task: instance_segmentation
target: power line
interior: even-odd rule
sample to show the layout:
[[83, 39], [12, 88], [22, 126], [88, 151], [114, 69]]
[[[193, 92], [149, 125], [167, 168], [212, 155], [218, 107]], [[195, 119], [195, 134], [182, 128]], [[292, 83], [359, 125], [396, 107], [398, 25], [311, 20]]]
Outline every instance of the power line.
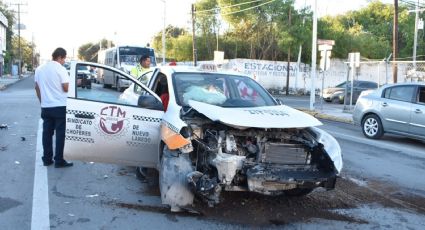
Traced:
[[406, 0], [401, 0], [399, 1], [411, 7], [417, 7], [415, 6], [421, 7], [425, 7], [425, 4], [423, 3], [419, 3], [416, 1], [410, 0], [412, 1]]
[[228, 15], [234, 14], [242, 12], [256, 8], [257, 8], [264, 5], [268, 4], [275, 1], [276, 0], [270, 0], [270, 1], [260, 4], [256, 6], [251, 7], [241, 10], [237, 11], [224, 14], [222, 14], [223, 16]]
[[241, 3], [236, 4], [232, 5], [224, 6], [219, 6], [211, 9], [205, 10], [196, 11], [196, 13], [201, 13], [214, 11], [222, 9], [234, 7], [247, 4], [263, 1], [265, 0], [253, 0], [253, 1]]
[[[200, 11], [196, 11], [196, 13], [194, 14], [203, 13], [203, 15], [215, 15], [215, 13], [213, 14], [206, 14], [202, 12], [212, 11], [216, 11], [224, 8], [228, 8], [237, 6], [250, 3], [262, 1], [260, 0], [256, 0], [254, 1], [243, 3], [237, 4], [229, 6], [215, 8], [208, 10]], [[227, 14], [222, 14], [223, 16], [225, 15], [229, 15], [238, 13], [253, 9], [270, 3], [276, 1], [274, 0], [270, 0], [270, 1], [259, 4], [255, 6], [250, 7], [240, 10], [232, 12], [226, 13]]]

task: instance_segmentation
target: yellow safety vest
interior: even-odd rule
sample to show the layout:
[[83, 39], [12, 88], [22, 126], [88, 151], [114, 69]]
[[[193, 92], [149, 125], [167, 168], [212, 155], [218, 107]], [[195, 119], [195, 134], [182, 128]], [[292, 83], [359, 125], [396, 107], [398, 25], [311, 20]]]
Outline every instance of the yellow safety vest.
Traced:
[[150, 71], [150, 68], [145, 68], [140, 65], [140, 63], [139, 63], [134, 67], [133, 67], [130, 74], [134, 77], [140, 80], [141, 82], [146, 84], [148, 79], [139, 79], [140, 76], [149, 71]]

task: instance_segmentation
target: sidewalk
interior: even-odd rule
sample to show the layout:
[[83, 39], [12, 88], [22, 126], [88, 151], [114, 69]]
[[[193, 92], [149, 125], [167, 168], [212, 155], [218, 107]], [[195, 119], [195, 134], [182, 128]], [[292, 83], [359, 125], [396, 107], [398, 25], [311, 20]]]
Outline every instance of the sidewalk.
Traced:
[[16, 76], [6, 75], [0, 77], [0, 91], [5, 89], [9, 86], [15, 83], [32, 75], [32, 73], [26, 73], [22, 75], [22, 78], [18, 78], [20, 77], [17, 75]]
[[352, 113], [353, 112], [349, 110], [345, 110], [342, 108], [336, 108], [330, 107], [323, 105], [323, 108], [320, 108], [320, 106], [316, 106], [314, 111], [308, 110], [310, 109], [300, 108], [296, 108], [298, 109], [305, 112], [310, 114], [317, 118], [325, 119], [330, 120], [336, 121], [353, 124]]
[[310, 110], [310, 96], [305, 96], [307, 95], [302, 96], [290, 95], [287, 96], [283, 95], [274, 95], [274, 97], [279, 98], [284, 104], [296, 109], [297, 109], [310, 114], [317, 118], [324, 119], [353, 124], [352, 115], [352, 111], [349, 110], [349, 106], [345, 106], [341, 104], [330, 103], [326, 102], [320, 102], [321, 98], [317, 96], [315, 99], [314, 110]]

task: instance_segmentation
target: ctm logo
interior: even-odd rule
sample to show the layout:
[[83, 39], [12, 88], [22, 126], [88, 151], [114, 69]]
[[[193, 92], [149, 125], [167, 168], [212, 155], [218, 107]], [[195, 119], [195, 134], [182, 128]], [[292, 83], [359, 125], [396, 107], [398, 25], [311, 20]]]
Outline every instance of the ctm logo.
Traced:
[[120, 107], [116, 106], [108, 106], [103, 108], [102, 108], [100, 112], [100, 126], [101, 130], [107, 134], [112, 135], [120, 133], [123, 130], [125, 118], [126, 116], [126, 112], [121, 109]]

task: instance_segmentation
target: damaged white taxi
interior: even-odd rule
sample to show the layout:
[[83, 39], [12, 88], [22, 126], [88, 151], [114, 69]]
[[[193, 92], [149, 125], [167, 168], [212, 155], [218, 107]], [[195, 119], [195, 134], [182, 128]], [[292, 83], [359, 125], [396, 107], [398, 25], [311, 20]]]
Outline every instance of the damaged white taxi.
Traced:
[[[151, 72], [146, 73], [149, 79], [147, 86], [122, 71], [99, 64], [83, 62], [72, 62], [70, 84], [67, 108], [67, 120], [65, 151], [65, 158], [69, 159], [155, 168], [159, 171], [159, 183], [162, 201], [176, 211], [192, 205], [195, 195], [210, 205], [219, 204], [221, 192], [249, 191], [269, 195], [305, 195], [318, 187], [333, 189], [343, 166], [341, 149], [337, 141], [328, 133], [318, 128], [322, 123], [310, 115], [281, 104], [254, 80], [240, 73], [201, 69], [192, 67], [166, 66], [156, 68]], [[76, 70], [80, 65], [95, 66], [100, 74], [107, 71], [132, 82], [131, 86], [122, 93], [94, 84], [90, 91], [76, 86]]]

